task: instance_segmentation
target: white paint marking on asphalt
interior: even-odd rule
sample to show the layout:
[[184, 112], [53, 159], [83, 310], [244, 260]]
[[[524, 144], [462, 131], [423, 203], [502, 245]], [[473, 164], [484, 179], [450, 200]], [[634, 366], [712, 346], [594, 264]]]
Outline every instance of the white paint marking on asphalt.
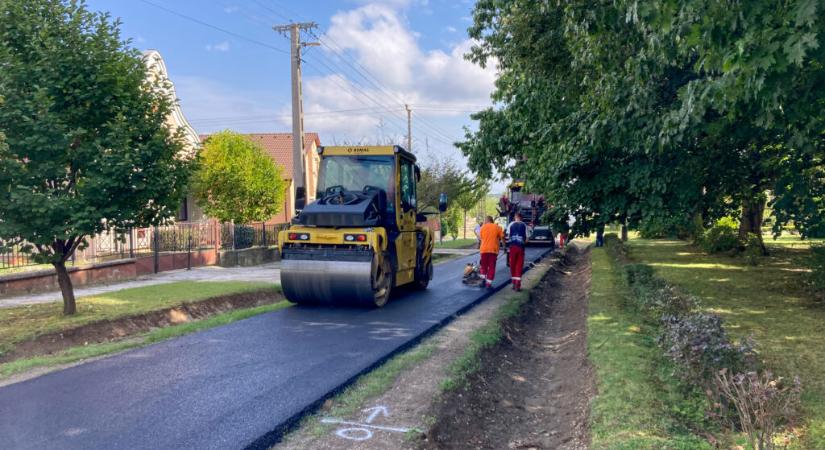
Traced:
[[385, 417], [389, 417], [388, 410], [386, 407], [378, 405], [380, 406], [376, 406], [362, 410], [362, 412], [366, 412], [370, 414], [369, 415], [365, 422], [369, 424], [373, 422], [379, 415], [383, 415]]

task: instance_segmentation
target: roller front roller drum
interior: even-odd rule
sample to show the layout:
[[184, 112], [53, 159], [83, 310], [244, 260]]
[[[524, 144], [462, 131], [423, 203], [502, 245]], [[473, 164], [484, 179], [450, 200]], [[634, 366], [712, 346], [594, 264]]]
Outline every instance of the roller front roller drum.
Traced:
[[281, 284], [285, 297], [294, 303], [312, 305], [357, 305], [375, 307], [383, 306], [388, 300], [394, 281], [388, 258], [379, 256], [370, 251], [344, 251], [314, 249], [312, 250], [292, 250], [284, 252], [281, 269]]

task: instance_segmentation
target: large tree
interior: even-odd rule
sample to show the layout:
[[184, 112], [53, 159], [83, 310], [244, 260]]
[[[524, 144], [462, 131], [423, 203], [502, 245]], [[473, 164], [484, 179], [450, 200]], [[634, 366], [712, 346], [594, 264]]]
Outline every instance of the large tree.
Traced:
[[262, 147], [245, 136], [229, 131], [224, 131], [208, 137], [199, 156], [199, 167], [194, 176], [193, 189], [198, 202], [203, 208], [206, 214], [226, 222], [245, 223], [267, 220], [280, 211], [284, 201], [286, 185], [281, 168], [267, 155]]
[[687, 227], [696, 222], [707, 224], [735, 208], [740, 210], [743, 234], [760, 231], [767, 190], [773, 192], [777, 227], [792, 220], [806, 233], [824, 228], [822, 194], [823, 98], [823, 15], [817, 14], [819, 2], [808, 0], [784, 2], [724, 2], [700, 0], [650, 2], [573, 0], [565, 2], [484, 0], [477, 2], [470, 34], [478, 43], [467, 57], [479, 64], [498, 64], [500, 73], [494, 98], [502, 107], [475, 115], [480, 127], [460, 145], [474, 171], [487, 175], [495, 168], [528, 180], [528, 189], [545, 193], [559, 217], [572, 212], [580, 218], [576, 226], [618, 220], [638, 226], [653, 223]]
[[190, 169], [191, 157], [182, 148], [180, 133], [169, 128], [166, 121], [174, 100], [166, 96], [166, 80], [148, 80], [142, 55], [119, 36], [119, 24], [107, 15], [88, 11], [82, 2], [51, 0], [0, 0], [0, 97], [5, 98], [0, 113], [0, 131], [6, 135], [7, 148], [0, 148], [0, 235], [8, 245], [20, 245], [31, 250], [37, 260], [51, 263], [55, 268], [64, 303], [64, 314], [75, 314], [76, 308], [72, 285], [65, 263], [87, 238], [103, 231], [122, 232], [132, 227], [161, 223], [174, 215], [182, 197]]

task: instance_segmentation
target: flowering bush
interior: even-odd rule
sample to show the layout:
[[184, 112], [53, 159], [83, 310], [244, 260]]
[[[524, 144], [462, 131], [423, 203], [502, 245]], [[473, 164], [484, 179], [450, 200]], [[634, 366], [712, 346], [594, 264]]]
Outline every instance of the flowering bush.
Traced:
[[692, 313], [684, 316], [666, 316], [662, 318], [663, 328], [659, 341], [667, 356], [681, 367], [680, 377], [689, 382], [712, 389], [713, 375], [723, 368], [735, 372], [742, 372], [753, 367], [755, 360], [752, 346], [749, 340], [737, 345], [729, 340], [723, 327], [721, 318], [716, 315], [707, 313]]

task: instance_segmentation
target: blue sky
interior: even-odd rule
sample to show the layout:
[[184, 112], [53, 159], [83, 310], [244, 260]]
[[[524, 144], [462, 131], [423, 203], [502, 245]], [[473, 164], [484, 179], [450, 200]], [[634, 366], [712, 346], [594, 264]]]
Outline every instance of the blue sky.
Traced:
[[[185, 115], [200, 134], [228, 128], [243, 132], [283, 132], [291, 130], [288, 40], [271, 29], [271, 25], [297, 21], [316, 21], [320, 27], [316, 32], [324, 46], [308, 48], [304, 56], [305, 129], [319, 132], [324, 144], [360, 142], [395, 141], [402, 144], [406, 131], [404, 102], [413, 105], [413, 150], [426, 162], [435, 158], [462, 159], [458, 151], [449, 144], [462, 136], [461, 127], [472, 124], [469, 114], [490, 104], [489, 95], [493, 88], [494, 68], [485, 70], [464, 61], [462, 57], [471, 44], [467, 35], [473, 1], [407, 0], [371, 1], [203, 0], [88, 0], [89, 9], [107, 11], [122, 21], [122, 32], [138, 49], [157, 49], [165, 60]], [[235, 36], [196, 22], [192, 19], [229, 31]]]

